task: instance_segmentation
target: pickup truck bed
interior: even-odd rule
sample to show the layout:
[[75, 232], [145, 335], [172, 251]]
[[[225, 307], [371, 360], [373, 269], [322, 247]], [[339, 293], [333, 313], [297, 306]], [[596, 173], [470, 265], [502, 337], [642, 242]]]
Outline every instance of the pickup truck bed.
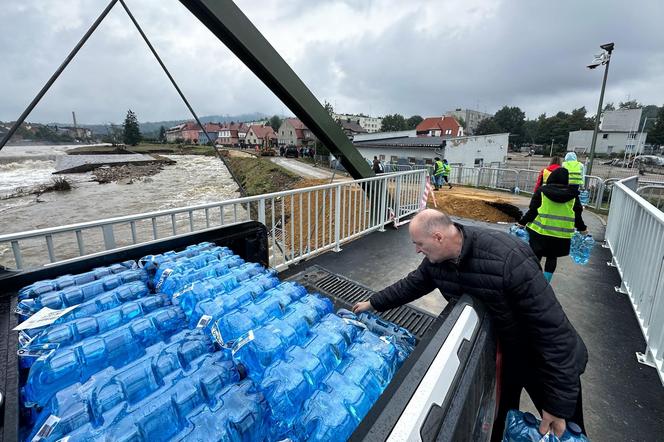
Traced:
[[[416, 348], [351, 437], [351, 440], [456, 440], [489, 440], [495, 405], [495, 345], [486, 313], [470, 299], [465, 297], [455, 304], [449, 304], [438, 318], [412, 306], [405, 306], [382, 313], [382, 317], [410, 330], [419, 339]], [[14, 312], [17, 290], [36, 281], [68, 273], [79, 273], [116, 262], [183, 248], [187, 245], [207, 241], [229, 247], [245, 260], [268, 265], [267, 234], [264, 226], [255, 221], [186, 235], [29, 271], [0, 273], [0, 369], [5, 375], [0, 381], [1, 406], [0, 411], [0, 442], [18, 440], [20, 420], [18, 388], [20, 376], [17, 357], [17, 333], [11, 330], [18, 324]], [[373, 292], [366, 287], [317, 265], [313, 265], [287, 278], [305, 286], [309, 292], [317, 292], [329, 297], [337, 308], [350, 308], [356, 301], [370, 297]]]

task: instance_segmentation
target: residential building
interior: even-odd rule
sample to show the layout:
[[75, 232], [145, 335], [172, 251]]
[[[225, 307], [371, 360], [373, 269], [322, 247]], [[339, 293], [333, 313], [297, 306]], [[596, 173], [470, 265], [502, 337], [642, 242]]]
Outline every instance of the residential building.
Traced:
[[[205, 123], [204, 125], [205, 131], [213, 142], [217, 142], [216, 141], [222, 128], [222, 123]], [[199, 144], [205, 144], [209, 142], [205, 134], [202, 130], [198, 130], [198, 134]]]
[[298, 119], [294, 118], [290, 118], [283, 120], [277, 134], [279, 146], [293, 145], [297, 147], [313, 145], [315, 143], [316, 139], [312, 132]]
[[425, 137], [408, 137], [354, 141], [354, 145], [365, 159], [370, 160], [376, 155], [382, 162], [411, 165], [424, 164], [432, 164], [435, 157], [446, 158], [451, 165], [470, 167], [497, 167], [506, 162], [509, 134], [508, 133], [476, 136], [448, 137], [435, 136]]
[[341, 125], [342, 129], [348, 138], [352, 140], [356, 135], [361, 134], [367, 133], [368, 131], [355, 121], [345, 120], [340, 120], [340, 119], [336, 121]]
[[247, 131], [245, 142], [246, 145], [252, 147], [250, 146], [272, 147], [277, 144], [277, 136], [272, 127], [268, 126], [258, 125], [251, 125]]
[[464, 135], [463, 127], [459, 123], [454, 117], [444, 116], [439, 117], [427, 117], [419, 124], [417, 126], [415, 130], [418, 137], [426, 136], [441, 137], [459, 137]]
[[352, 121], [357, 123], [369, 133], [380, 132], [382, 124], [382, 118], [378, 117], [371, 117], [361, 114], [358, 115], [354, 114], [337, 114], [335, 113], [331, 116], [336, 120]]
[[457, 108], [453, 111], [449, 111], [445, 113], [445, 116], [455, 117], [458, 120], [462, 118], [465, 124], [464, 129], [464, 133], [467, 135], [473, 135], [478, 126], [479, 122], [485, 119], [493, 117], [493, 115], [491, 114], [474, 110]]
[[229, 147], [239, 147], [244, 146], [248, 128], [247, 124], [241, 123], [224, 123], [220, 129], [216, 144], [218, 144]]
[[167, 129], [166, 134], [166, 142], [175, 142], [182, 141], [182, 142], [195, 144], [198, 143], [199, 137], [199, 125], [195, 122], [185, 122]]
[[[598, 131], [595, 149], [595, 153], [604, 154], [613, 154], [618, 153], [637, 154], [643, 152], [644, 145], [646, 144], [647, 134], [635, 131], [603, 131]], [[593, 130], [580, 130], [569, 133], [567, 149], [578, 153], [589, 154], [592, 141]]]

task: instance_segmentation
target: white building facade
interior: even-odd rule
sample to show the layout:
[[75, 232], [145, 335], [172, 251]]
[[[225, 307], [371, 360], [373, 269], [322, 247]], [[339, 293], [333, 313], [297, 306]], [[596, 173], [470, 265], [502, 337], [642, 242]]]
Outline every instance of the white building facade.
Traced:
[[[620, 153], [637, 154], [643, 151], [643, 147], [646, 143], [647, 133], [631, 131], [627, 132], [615, 132], [599, 131], [597, 136], [595, 152], [602, 154], [609, 154]], [[592, 130], [582, 130], [569, 133], [567, 148], [569, 151], [573, 151], [577, 153], [589, 153], [591, 145], [593, 132]]]
[[[469, 136], [449, 138], [433, 137], [420, 137], [389, 139], [380, 139], [364, 141], [355, 141], [354, 145], [366, 160], [373, 160], [374, 155], [386, 163], [407, 164], [432, 164], [435, 157], [446, 158], [450, 164], [467, 167], [497, 167], [506, 162], [509, 133], [478, 136]], [[445, 147], [441, 146], [444, 139]]]

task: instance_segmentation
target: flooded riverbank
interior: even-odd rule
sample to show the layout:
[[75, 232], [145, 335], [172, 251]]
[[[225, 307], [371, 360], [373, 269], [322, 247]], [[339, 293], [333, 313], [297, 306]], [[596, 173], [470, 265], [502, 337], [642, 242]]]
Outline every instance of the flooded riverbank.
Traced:
[[[128, 184], [109, 183], [104, 185], [93, 181], [91, 173], [62, 175], [72, 182], [74, 188], [70, 191], [41, 194], [38, 199], [32, 195], [0, 201], [0, 233], [5, 234], [159, 210], [226, 200], [238, 197], [237, 186], [223, 163], [216, 157], [188, 155], [179, 155], [171, 157], [178, 163], [167, 166], [159, 173], [148, 178]], [[63, 155], [70, 146], [9, 146], [0, 151], [0, 195], [6, 195], [15, 191], [17, 187], [40, 185], [51, 181], [56, 156]], [[11, 252], [9, 245], [4, 243], [0, 252], [0, 264], [6, 261]]]

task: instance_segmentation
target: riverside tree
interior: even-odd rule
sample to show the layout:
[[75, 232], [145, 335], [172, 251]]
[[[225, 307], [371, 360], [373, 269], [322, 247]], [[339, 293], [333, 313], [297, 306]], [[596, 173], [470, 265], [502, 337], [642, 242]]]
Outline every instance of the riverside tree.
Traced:
[[138, 121], [135, 113], [129, 108], [123, 126], [123, 140], [124, 144], [134, 146], [138, 144], [141, 139], [141, 135]]

